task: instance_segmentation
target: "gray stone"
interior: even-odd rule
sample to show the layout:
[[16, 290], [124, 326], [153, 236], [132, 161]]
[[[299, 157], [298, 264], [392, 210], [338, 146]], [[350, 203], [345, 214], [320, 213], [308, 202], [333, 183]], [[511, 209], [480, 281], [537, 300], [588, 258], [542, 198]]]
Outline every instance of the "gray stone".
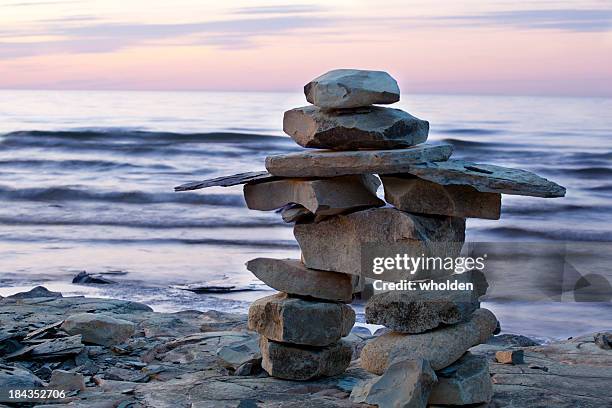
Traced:
[[362, 257], [371, 254], [376, 257], [394, 256], [398, 254], [420, 257], [423, 253], [427, 256], [458, 256], [465, 238], [465, 219], [456, 217], [415, 215], [392, 208], [377, 208], [331, 217], [317, 223], [295, 223], [294, 234], [302, 251], [302, 258], [305, 266], [309, 268], [332, 271], [364, 276], [370, 278], [395, 281], [402, 279], [415, 280], [447, 275], [453, 272], [419, 269], [412, 274], [404, 270], [390, 270], [381, 274], [375, 274], [370, 266], [362, 268]]
[[400, 92], [398, 84], [388, 73], [381, 71], [375, 71], [351, 69], [337, 69], [328, 72], [316, 78], [304, 86], [304, 91], [307, 101], [323, 109], [338, 109], [362, 107], [374, 104], [391, 104], [400, 100]]
[[483, 274], [478, 271], [470, 271], [462, 274], [452, 275], [446, 278], [440, 278], [433, 281], [437, 283], [449, 281], [460, 283], [471, 283], [475, 284], [475, 290], [462, 291], [458, 290], [441, 291], [436, 290], [392, 291], [376, 294], [369, 299], [365, 307], [366, 323], [379, 324], [401, 333], [421, 333], [439, 326], [454, 324], [468, 320], [474, 311], [480, 306], [479, 299], [486, 291], [486, 281]]
[[353, 282], [353, 276], [340, 273], [306, 268], [300, 260], [284, 259], [257, 258], [246, 262], [247, 269], [267, 285], [279, 291], [294, 295], [307, 296], [319, 299], [348, 303], [352, 302]]
[[217, 356], [223, 361], [225, 366], [235, 369], [247, 363], [255, 363], [259, 364], [261, 360], [261, 354], [259, 348], [259, 338], [255, 336], [246, 340], [240, 340], [227, 345], [222, 346], [217, 352]]
[[422, 358], [428, 360], [434, 370], [439, 370], [448, 366], [459, 359], [470, 347], [486, 342], [493, 333], [497, 324], [497, 320], [491, 311], [485, 309], [477, 309], [469, 321], [419, 334], [403, 334], [395, 332], [389, 332], [377, 337], [365, 346], [361, 354], [361, 364], [364, 369], [379, 375], [385, 371], [393, 359], [399, 357], [410, 359]]
[[0, 386], [9, 389], [16, 389], [39, 388], [43, 386], [43, 381], [29, 371], [16, 365], [10, 365], [0, 364]]
[[495, 353], [495, 358], [497, 362], [504, 364], [514, 364], [512, 365], [520, 364], [524, 364], [524, 354], [523, 350], [500, 350]]
[[601, 332], [594, 335], [595, 344], [597, 345], [602, 349], [607, 350], [611, 350], [612, 348], [612, 332]]
[[282, 293], [259, 299], [252, 303], [249, 309], [249, 329], [256, 331], [269, 339], [279, 342], [315, 346], [326, 346], [337, 341], [342, 337], [348, 335], [355, 322], [355, 313], [352, 308], [342, 303], [310, 301], [292, 297]]
[[269, 340], [262, 336], [260, 342], [260, 347], [262, 354], [262, 367], [271, 376], [283, 379], [303, 381], [325, 376], [334, 376], [343, 373], [349, 365], [351, 360], [351, 346], [342, 341], [323, 347], [306, 347], [280, 343]]
[[399, 109], [376, 107], [361, 108], [341, 111], [325, 111], [315, 106], [307, 106], [285, 111], [283, 122], [283, 130], [298, 144], [302, 147], [339, 150], [349, 150], [370, 148], [377, 149], [390, 149], [408, 147], [427, 141], [429, 126], [427, 121], [419, 119]]
[[438, 382], [434, 387], [429, 397], [429, 404], [446, 405], [468, 405], [489, 402], [493, 395], [493, 384], [490, 376], [488, 363], [486, 357], [482, 356], [478, 356], [468, 352], [457, 361], [451, 365], [437, 372]]
[[442, 162], [414, 164], [411, 168], [404, 172], [441, 185], [464, 185], [471, 186], [480, 192], [484, 192], [531, 196], [548, 198], [564, 196], [566, 191], [564, 187], [528, 171], [485, 164], [481, 164], [458, 160], [450, 160]]
[[266, 167], [270, 173], [282, 177], [332, 177], [355, 174], [385, 174], [402, 173], [408, 171], [415, 163], [444, 161], [452, 155], [452, 145], [437, 143], [435, 144], [426, 144], [402, 149], [382, 150], [337, 151], [325, 150], [318, 150], [268, 156], [266, 160]]
[[258, 172], [254, 172], [240, 173], [228, 176], [224, 176], [206, 180], [187, 183], [179, 186], [175, 187], [175, 191], [188, 191], [216, 186], [225, 187], [249, 183], [266, 182], [276, 180], [277, 178], [271, 175], [266, 171], [260, 171]]
[[74, 336], [52, 339], [23, 348], [4, 357], [7, 359], [16, 359], [21, 360], [27, 357], [34, 359], [40, 359], [59, 358], [66, 357], [78, 354], [83, 350], [83, 346], [80, 335], [76, 335]]
[[407, 178], [388, 176], [382, 176], [386, 202], [401, 210], [416, 213], [444, 215], [459, 217], [470, 218], [499, 219], [501, 210], [501, 193], [483, 193], [470, 186], [454, 185], [445, 186], [415, 177]]
[[300, 205], [290, 205], [282, 209], [281, 214], [283, 221], [287, 223], [292, 223], [301, 220], [313, 219], [314, 215], [310, 211], [304, 207]]
[[22, 299], [43, 298], [61, 298], [62, 294], [58, 292], [53, 292], [49, 290], [42, 286], [37, 286], [29, 291], [25, 292], [21, 292], [7, 297], [7, 299]]
[[68, 317], [60, 327], [69, 334], [81, 334], [84, 342], [105, 346], [109, 346], [124, 342], [134, 334], [135, 329], [135, 325], [131, 322], [122, 319], [118, 319], [107, 315], [95, 313], [80, 313]]
[[51, 389], [63, 390], [67, 392], [72, 391], [83, 391], [86, 387], [84, 378], [83, 374], [75, 372], [71, 372], [63, 370], [53, 370], [49, 383], [47, 387]]
[[425, 408], [427, 404], [432, 388], [436, 382], [437, 378], [428, 361], [421, 359], [412, 360], [400, 359], [392, 362], [384, 374], [380, 377], [374, 378], [355, 387], [351, 394], [351, 400], [358, 403], [364, 403], [381, 407]]
[[296, 179], [289, 179], [253, 184], [244, 185], [244, 195], [248, 208], [258, 210], [268, 211], [280, 208], [292, 203], [301, 205], [315, 215], [332, 215], [359, 209], [384, 206], [385, 202], [376, 197], [376, 191], [380, 184], [379, 179], [372, 175], [354, 175], [333, 178], [316, 180]]

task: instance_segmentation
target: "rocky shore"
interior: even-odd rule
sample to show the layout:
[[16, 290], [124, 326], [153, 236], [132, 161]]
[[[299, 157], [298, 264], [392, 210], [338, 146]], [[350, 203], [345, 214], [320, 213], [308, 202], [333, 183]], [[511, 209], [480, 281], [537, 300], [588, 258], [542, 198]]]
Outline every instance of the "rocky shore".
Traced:
[[[69, 297], [39, 287], [0, 300], [0, 386], [16, 389], [36, 387], [67, 390], [66, 399], [53, 401], [11, 404], [3, 401], [0, 406], [58, 407], [359, 407], [368, 405], [354, 402], [363, 388], [372, 383], [389, 385], [373, 391], [381, 401], [393, 401], [394, 394], [410, 392], [418, 394], [419, 389], [406, 389], [415, 382], [408, 378], [419, 373], [424, 381], [427, 373], [411, 366], [410, 375], [400, 367], [388, 369], [382, 378], [361, 369], [360, 353], [365, 344], [379, 337], [370, 336], [361, 328], [354, 328], [344, 341], [352, 347], [352, 361], [345, 372], [337, 376], [300, 381], [289, 381], [268, 376], [262, 368], [258, 334], [247, 329], [247, 316], [213, 311], [202, 312], [191, 310], [174, 313], [159, 313], [140, 303], [109, 299]], [[612, 389], [606, 385], [612, 382], [611, 333], [596, 333], [544, 345], [519, 335], [500, 335], [492, 337], [487, 343], [471, 348], [456, 369], [451, 366], [438, 373], [438, 381], [430, 396], [430, 406], [440, 406], [448, 403], [444, 398], [458, 398], [466, 393], [487, 392], [477, 387], [463, 387], [464, 380], [490, 374], [493, 386], [490, 407], [602, 407], [612, 405]], [[478, 359], [487, 359], [490, 373], [478, 372]], [[446, 350], [438, 350], [441, 357]]]

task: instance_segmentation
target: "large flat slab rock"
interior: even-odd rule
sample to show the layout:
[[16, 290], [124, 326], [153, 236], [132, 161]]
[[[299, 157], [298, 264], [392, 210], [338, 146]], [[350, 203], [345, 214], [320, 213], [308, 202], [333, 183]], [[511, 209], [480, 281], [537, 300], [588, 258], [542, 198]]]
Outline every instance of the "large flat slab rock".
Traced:
[[306, 268], [300, 260], [287, 259], [257, 258], [246, 262], [247, 269], [263, 282], [274, 289], [294, 295], [305, 296], [320, 299], [348, 303], [352, 302], [353, 282], [353, 277], [347, 274]]
[[493, 395], [493, 383], [489, 371], [489, 365], [486, 357], [472, 354], [469, 351], [453, 364], [437, 372], [438, 381], [430, 394], [428, 403], [438, 405], [466, 405], [484, 403], [489, 402]]
[[351, 110], [335, 111], [326, 111], [314, 106], [307, 106], [285, 111], [283, 122], [283, 129], [298, 145], [309, 148], [330, 149], [336, 150], [375, 149], [389, 149], [413, 146], [427, 140], [429, 125], [427, 121], [419, 119], [399, 109], [376, 107], [360, 108]]
[[470, 186], [478, 191], [483, 192], [530, 196], [549, 198], [564, 196], [566, 191], [564, 187], [528, 171], [524, 170], [499, 166], [469, 162], [461, 160], [449, 160], [442, 162], [415, 164], [405, 172], [423, 179], [442, 185], [461, 185]]
[[255, 184], [248, 184], [244, 186], [244, 195], [248, 208], [258, 210], [268, 211], [277, 209], [290, 204], [300, 204], [316, 216], [337, 214], [352, 210], [383, 206], [385, 202], [376, 197], [376, 191], [380, 185], [379, 179], [372, 175], [354, 175], [333, 178], [312, 180], [304, 179], [287, 179]]
[[388, 73], [381, 71], [375, 71], [351, 69], [337, 69], [328, 72], [314, 79], [304, 86], [304, 91], [307, 101], [323, 109], [338, 109], [362, 107], [374, 104], [391, 104], [400, 100], [400, 92], [398, 84]]
[[351, 307], [341, 303], [312, 301], [291, 297], [284, 293], [280, 293], [259, 299], [252, 303], [249, 309], [248, 327], [271, 340], [286, 343], [314, 346], [326, 346], [337, 341], [342, 337], [348, 335], [355, 322], [355, 313]]
[[81, 335], [84, 342], [105, 346], [109, 346], [121, 343], [131, 337], [135, 331], [135, 326], [132, 322], [102, 314], [94, 313], [80, 313], [68, 317], [61, 326], [61, 329], [72, 335]]
[[365, 307], [365, 315], [367, 323], [382, 325], [397, 332], [414, 334], [423, 332], [445, 325], [455, 324], [469, 319], [474, 311], [480, 306], [479, 297], [486, 293], [486, 281], [482, 272], [475, 270], [460, 274], [455, 274], [448, 277], [437, 279], [433, 281], [439, 283], [450, 281], [465, 284], [470, 283], [474, 285], [474, 290], [417, 290], [399, 291], [395, 290], [376, 294], [369, 299]]
[[186, 183], [179, 186], [175, 187], [175, 191], [188, 191], [216, 186], [225, 187], [249, 183], [265, 182], [268, 181], [276, 180], [277, 178], [271, 175], [266, 171], [261, 171], [257, 172], [252, 172], [240, 173], [232, 175], [219, 177], [205, 180]]
[[352, 349], [350, 345], [342, 341], [333, 344], [326, 347], [306, 347], [280, 343], [269, 340], [262, 336], [260, 342], [260, 347], [262, 355], [262, 367], [271, 376], [284, 379], [304, 381], [319, 377], [326, 377], [338, 375], [345, 371], [351, 362]]
[[451, 274], [447, 271], [418, 269], [414, 271], [396, 270], [389, 270], [381, 274], [374, 273], [371, 262], [374, 257], [392, 257], [398, 254], [407, 254], [417, 257], [423, 254], [430, 256], [458, 256], [465, 238], [465, 219], [456, 217], [436, 216], [422, 216], [408, 213], [392, 208], [377, 208], [331, 217], [318, 223], [295, 223], [294, 234], [302, 251], [302, 258], [305, 266], [309, 268], [339, 272], [389, 281], [425, 279]]
[[469, 348], [487, 341], [496, 330], [498, 322], [493, 313], [486, 309], [477, 309], [469, 321], [419, 334], [403, 334], [395, 332], [390, 332], [382, 335], [369, 342], [361, 352], [361, 363], [363, 368], [375, 374], [381, 375], [388, 367], [391, 361], [398, 357], [409, 359], [427, 359], [434, 370], [439, 370], [450, 365], [459, 359]]
[[501, 194], [495, 193], [480, 192], [471, 186], [457, 185], [443, 185], [415, 177], [408, 177], [404, 178], [389, 176], [381, 176], [384, 188], [386, 201], [400, 210], [417, 213], [444, 215], [469, 218], [499, 219], [501, 211]]
[[441, 144], [425, 144], [401, 149], [345, 151], [318, 150], [270, 156], [266, 157], [266, 168], [271, 174], [281, 177], [333, 177], [354, 174], [379, 174], [402, 173], [408, 171], [415, 163], [445, 161], [452, 155], [452, 145]]
[[437, 378], [428, 361], [421, 359], [412, 360], [399, 359], [392, 363], [383, 375], [364, 382], [353, 388], [350, 399], [355, 402], [384, 407], [425, 408]]

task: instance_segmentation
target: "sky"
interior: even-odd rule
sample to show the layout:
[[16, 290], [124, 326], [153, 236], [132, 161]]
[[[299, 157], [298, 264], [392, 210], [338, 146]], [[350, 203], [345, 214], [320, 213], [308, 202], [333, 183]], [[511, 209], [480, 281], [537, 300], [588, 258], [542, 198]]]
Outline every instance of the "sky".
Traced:
[[404, 93], [612, 96], [612, 0], [571, 1], [551, 0], [528, 1], [484, 0], [383, 0], [299, 0], [295, 1], [239, 0], [0, 0], [0, 89], [169, 90], [296, 91], [313, 78], [333, 68], [352, 68], [386, 70], [398, 80]]

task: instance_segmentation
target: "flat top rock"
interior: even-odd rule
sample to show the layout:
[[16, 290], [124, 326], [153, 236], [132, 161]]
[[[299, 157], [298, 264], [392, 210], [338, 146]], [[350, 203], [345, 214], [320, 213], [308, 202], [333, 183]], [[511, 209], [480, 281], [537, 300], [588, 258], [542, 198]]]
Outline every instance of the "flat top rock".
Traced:
[[339, 150], [349, 150], [373, 148], [378, 149], [387, 149], [409, 147], [426, 141], [429, 130], [429, 123], [413, 116], [403, 110], [375, 106], [337, 111], [327, 111], [311, 105], [290, 110], [285, 112], [283, 120], [283, 130], [298, 144], [302, 147]]
[[304, 86], [304, 91], [307, 101], [319, 107], [326, 109], [355, 108], [375, 104], [391, 104], [400, 100], [400, 91], [397, 82], [387, 72], [352, 69], [337, 69], [328, 72], [314, 79]]
[[469, 185], [482, 192], [487, 192], [540, 197], [548, 198], [564, 196], [566, 191], [564, 187], [528, 171], [524, 170], [499, 166], [469, 162], [461, 160], [449, 160], [443, 162], [414, 164], [406, 173], [443, 185]]
[[334, 272], [311, 269], [307, 268], [300, 260], [294, 259], [257, 258], [247, 262], [247, 269], [269, 286], [277, 290], [291, 294], [314, 297], [313, 298], [350, 303], [352, 299], [353, 286], [351, 275]]
[[445, 161], [451, 156], [453, 149], [450, 144], [422, 144], [417, 146], [401, 149], [375, 150], [343, 151], [320, 150], [308, 151], [279, 155], [274, 155], [266, 157], [266, 168], [270, 173], [280, 177], [331, 177], [354, 174], [388, 174], [405, 172], [411, 169], [414, 164], [419, 163]]
[[258, 172], [251, 172], [241, 173], [193, 182], [183, 184], [174, 188], [174, 190], [178, 192], [183, 191], [188, 191], [216, 186], [227, 187], [242, 184], [259, 182], [272, 181], [278, 179], [265, 171], [260, 171]]

